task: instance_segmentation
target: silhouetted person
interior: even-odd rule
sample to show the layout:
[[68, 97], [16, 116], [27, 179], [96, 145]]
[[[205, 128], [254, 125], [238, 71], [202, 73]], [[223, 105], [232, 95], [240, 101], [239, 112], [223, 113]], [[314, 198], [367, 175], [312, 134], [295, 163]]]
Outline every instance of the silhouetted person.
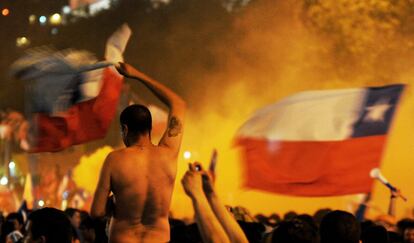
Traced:
[[349, 213], [344, 211], [337, 210], [329, 213], [323, 218], [320, 227], [320, 235], [321, 243], [358, 243], [360, 238], [360, 227], [359, 223], [353, 215]]
[[369, 227], [363, 231], [361, 237], [362, 243], [388, 243], [389, 241], [388, 237], [388, 233], [385, 227], [379, 225], [375, 225], [370, 227]]
[[28, 221], [26, 226], [27, 234], [25, 242], [30, 243], [40, 242], [47, 243], [72, 243], [72, 227], [70, 221], [66, 215], [61, 211], [57, 209], [51, 208], [44, 208], [35, 211], [29, 215]]
[[318, 243], [318, 234], [317, 230], [306, 222], [298, 219], [292, 219], [294, 220], [283, 221], [275, 228], [272, 234], [272, 238], [271, 242], [274, 243]]

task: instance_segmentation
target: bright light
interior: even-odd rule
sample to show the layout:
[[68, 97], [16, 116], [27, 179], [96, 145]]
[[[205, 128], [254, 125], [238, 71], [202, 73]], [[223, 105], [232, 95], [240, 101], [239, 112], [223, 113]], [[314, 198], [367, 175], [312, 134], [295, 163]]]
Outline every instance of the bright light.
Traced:
[[39, 200], [38, 202], [38, 206], [41, 207], [43, 207], [45, 204], [43, 200]]
[[63, 7], [62, 10], [63, 14], [68, 14], [72, 11], [71, 10], [70, 6], [67, 6], [67, 5]]
[[0, 180], [0, 185], [3, 185], [4, 186], [8, 184], [8, 178], [5, 176], [3, 176]]
[[2, 10], [2, 15], [4, 16], [8, 16], [10, 12], [9, 9], [5, 8]]
[[12, 161], [9, 163], [9, 169], [11, 169], [11, 170], [15, 169], [16, 164], [14, 163], [16, 162]]
[[29, 16], [29, 22], [30, 24], [34, 24], [35, 23], [37, 18], [36, 19], [36, 15], [33, 15], [33, 14]]
[[47, 20], [46, 16], [41, 16], [39, 17], [39, 21], [42, 25], [46, 24]]
[[57, 25], [61, 24], [62, 19], [60, 14], [56, 13], [54, 14], [49, 18], [49, 22], [53, 25]]
[[190, 153], [192, 152], [186, 151], [185, 151], [183, 155], [184, 158], [186, 159], [190, 159], [192, 154]]
[[26, 46], [30, 44], [30, 40], [28, 38], [24, 37], [18, 37], [16, 40], [16, 46], [18, 47], [22, 47]]

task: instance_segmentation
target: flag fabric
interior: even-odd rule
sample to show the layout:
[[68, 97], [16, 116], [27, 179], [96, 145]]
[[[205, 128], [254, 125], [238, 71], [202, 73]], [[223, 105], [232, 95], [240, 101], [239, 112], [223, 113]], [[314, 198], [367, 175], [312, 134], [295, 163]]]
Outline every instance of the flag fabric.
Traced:
[[30, 152], [52, 152], [61, 150], [75, 144], [79, 144], [105, 137], [108, 129], [115, 115], [119, 97], [122, 87], [123, 79], [116, 71], [110, 68], [105, 68], [103, 76], [103, 86], [98, 96], [94, 99], [79, 103], [70, 107], [65, 113], [65, 116], [59, 116], [53, 117], [43, 113], [34, 113], [31, 122], [32, 126], [35, 130], [28, 133], [34, 135], [31, 138], [31, 145]]
[[168, 116], [168, 112], [156, 105], [152, 104], [149, 104], [145, 106], [147, 106], [151, 114], [152, 120], [152, 125], [151, 136], [155, 138], [156, 139], [161, 138], [163, 134], [167, 127]]
[[90, 53], [86, 51], [68, 49], [68, 50], [59, 51], [46, 47], [40, 47], [28, 51], [25, 56], [17, 60], [12, 66], [12, 73], [15, 77], [24, 81], [27, 95], [26, 109], [28, 113], [33, 113], [40, 112], [55, 116], [65, 111], [74, 104], [90, 99], [95, 97], [88, 97], [88, 93], [95, 91], [95, 96], [100, 87], [100, 83], [101, 71], [92, 71], [111, 65], [111, 62], [97, 62], [96, 58]]
[[236, 144], [240, 146], [245, 162], [245, 187], [283, 194], [301, 196], [331, 196], [370, 192], [373, 182], [369, 175], [371, 169], [379, 167], [383, 150], [392, 119], [405, 86], [399, 84], [390, 86], [352, 89], [302, 92], [286, 98], [279, 102], [259, 110], [240, 128], [236, 137]]
[[25, 56], [16, 61], [12, 68], [12, 72], [14, 76], [25, 81], [28, 94], [27, 110], [29, 123], [27, 138], [29, 145], [28, 152], [52, 152], [64, 149], [72, 145], [79, 144], [105, 137], [108, 129], [115, 115], [123, 83], [123, 78], [112, 65], [123, 60], [123, 53], [131, 34], [129, 27], [125, 23], [109, 38], [106, 45], [105, 56], [106, 61], [97, 62], [93, 55], [85, 51], [68, 50], [55, 52], [48, 48], [37, 49], [29, 51]]

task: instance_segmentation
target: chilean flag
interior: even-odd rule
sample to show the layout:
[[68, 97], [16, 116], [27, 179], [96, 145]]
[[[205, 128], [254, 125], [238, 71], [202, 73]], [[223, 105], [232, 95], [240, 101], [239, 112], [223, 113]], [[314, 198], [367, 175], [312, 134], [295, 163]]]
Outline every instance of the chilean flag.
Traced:
[[99, 93], [95, 98], [73, 105], [66, 111], [64, 116], [51, 116], [46, 113], [33, 113], [31, 121], [31, 126], [33, 129], [31, 139], [31, 146], [28, 152], [54, 152], [62, 150], [72, 145], [84, 143], [105, 137], [108, 129], [112, 121], [115, 116], [119, 98], [122, 89], [123, 79], [114, 68], [104, 68], [102, 78], [103, 84]]
[[235, 142], [241, 147], [245, 160], [245, 187], [277, 193], [298, 196], [331, 196], [370, 192], [373, 182], [369, 175], [371, 169], [379, 167], [383, 150], [392, 119], [405, 86], [401, 84], [391, 86], [334, 90], [302, 92], [288, 97], [277, 103], [260, 109], [239, 129]]
[[29, 124], [27, 134], [28, 145], [25, 149], [30, 152], [53, 152], [62, 150], [72, 145], [80, 144], [105, 137], [111, 123], [116, 114], [116, 110], [123, 85], [123, 76], [119, 74], [112, 64], [123, 61], [123, 54], [131, 34], [131, 30], [125, 23], [115, 31], [107, 40], [105, 52], [105, 61], [98, 62], [92, 54], [86, 51], [72, 50], [55, 51], [49, 48], [39, 48], [30, 50], [13, 64], [11, 71], [15, 77], [24, 81], [27, 94], [26, 103], [26, 112], [29, 117]]

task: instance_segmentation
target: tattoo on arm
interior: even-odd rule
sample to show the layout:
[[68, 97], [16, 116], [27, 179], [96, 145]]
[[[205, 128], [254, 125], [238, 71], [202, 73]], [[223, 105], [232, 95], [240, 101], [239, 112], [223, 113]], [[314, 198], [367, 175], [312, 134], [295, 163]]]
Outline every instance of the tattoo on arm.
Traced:
[[182, 131], [182, 125], [179, 119], [174, 116], [172, 116], [169, 122], [168, 129], [168, 137], [175, 137], [181, 133]]

